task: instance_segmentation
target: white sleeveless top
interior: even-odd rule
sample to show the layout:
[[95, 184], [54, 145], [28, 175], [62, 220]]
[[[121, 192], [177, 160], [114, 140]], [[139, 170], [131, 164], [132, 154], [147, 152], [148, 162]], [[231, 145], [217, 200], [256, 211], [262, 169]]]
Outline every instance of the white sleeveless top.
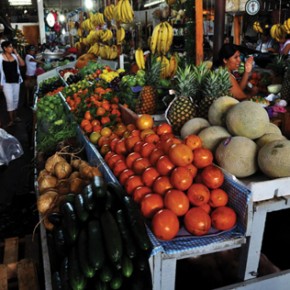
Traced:
[[[290, 39], [289, 39], [285, 41], [285, 43], [280, 46], [280, 54], [282, 52], [285, 47], [289, 44], [290, 44]], [[288, 55], [290, 55], [290, 49], [288, 52]]]

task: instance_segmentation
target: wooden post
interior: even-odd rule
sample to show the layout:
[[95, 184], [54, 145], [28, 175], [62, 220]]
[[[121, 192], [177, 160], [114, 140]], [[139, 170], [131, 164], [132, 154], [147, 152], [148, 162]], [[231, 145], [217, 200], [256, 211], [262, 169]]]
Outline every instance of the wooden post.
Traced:
[[195, 3], [195, 8], [196, 28], [196, 40], [195, 38], [196, 44], [195, 43], [196, 51], [196, 65], [199, 65], [203, 60], [204, 55], [203, 54], [203, 34], [204, 36], [203, 29], [203, 4], [201, 0], [197, 0]]
[[234, 29], [234, 44], [239, 45], [240, 45], [240, 39], [241, 23], [241, 16], [235, 15], [234, 18], [234, 23], [233, 21]]

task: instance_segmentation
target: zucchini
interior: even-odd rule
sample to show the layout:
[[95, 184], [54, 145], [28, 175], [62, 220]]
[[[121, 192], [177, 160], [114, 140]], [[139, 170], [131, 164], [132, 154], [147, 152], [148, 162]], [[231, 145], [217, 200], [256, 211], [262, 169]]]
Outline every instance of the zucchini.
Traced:
[[95, 274], [95, 268], [90, 265], [89, 262], [89, 256], [87, 244], [88, 244], [87, 233], [85, 228], [82, 228], [79, 233], [77, 246], [78, 248], [78, 256], [81, 269], [84, 276], [88, 278], [92, 278]]
[[88, 185], [83, 189], [82, 194], [83, 199], [84, 203], [84, 206], [87, 211], [92, 211], [95, 207], [95, 203], [93, 190], [91, 185]]
[[64, 289], [62, 287], [60, 273], [57, 271], [53, 273], [52, 276], [52, 289], [55, 290], [60, 290]]
[[142, 216], [138, 207], [137, 203], [134, 202], [131, 197], [127, 196], [124, 196], [123, 199], [125, 206], [129, 223], [129, 226], [132, 230], [133, 234], [138, 246], [139, 246], [141, 250], [149, 250], [152, 246], [151, 242], [149, 238], [145, 224], [144, 218]]
[[52, 213], [48, 213], [47, 217], [48, 221], [54, 225], [55, 226], [59, 226], [61, 224], [62, 218], [62, 214], [61, 214], [58, 212], [50, 212]]
[[122, 276], [120, 272], [115, 272], [114, 275], [109, 284], [110, 284], [110, 288], [113, 289], [120, 289], [122, 285], [123, 280]]
[[78, 258], [77, 250], [76, 246], [72, 246], [74, 247], [71, 247], [70, 252], [68, 258], [68, 269], [69, 279], [69, 283], [73, 290], [83, 290], [85, 289], [87, 280], [83, 274], [81, 269], [80, 266]]
[[60, 270], [60, 275], [62, 287], [63, 290], [71, 288], [69, 286], [69, 271], [68, 260], [68, 256], [65, 256], [61, 263]]
[[110, 282], [113, 277], [113, 271], [111, 267], [107, 264], [104, 264], [104, 265], [100, 271], [99, 276], [100, 280], [105, 283], [106, 283]]
[[53, 232], [54, 250], [55, 248], [56, 253], [59, 257], [63, 257], [66, 253], [66, 247], [65, 234], [64, 229], [60, 226], [56, 227], [54, 227]]
[[82, 194], [78, 194], [75, 196], [74, 205], [76, 212], [76, 214], [80, 221], [84, 222], [88, 219], [89, 215], [89, 213], [85, 207], [84, 198]]
[[133, 263], [131, 259], [126, 255], [125, 254], [122, 258], [122, 272], [123, 276], [127, 277], [127, 278], [131, 277], [131, 276], [133, 272]]
[[116, 220], [119, 227], [120, 231], [123, 241], [125, 251], [129, 258], [134, 258], [136, 255], [136, 247], [132, 234], [131, 230], [129, 228], [127, 222], [126, 224], [126, 219], [124, 213], [125, 212], [121, 209], [116, 212]]
[[61, 209], [63, 216], [63, 226], [67, 235], [67, 239], [69, 244], [71, 244], [75, 242], [76, 241], [79, 229], [78, 222], [75, 210], [73, 204], [69, 202], [65, 202], [62, 206]]
[[97, 199], [101, 197], [104, 197], [106, 193], [106, 185], [102, 176], [94, 176], [92, 184], [92, 188], [95, 198]]
[[149, 258], [146, 252], [144, 251], [139, 251], [134, 259], [134, 266], [140, 271], [144, 271], [149, 269], [149, 265], [148, 258]]
[[88, 232], [87, 230], [88, 236], [88, 257], [90, 265], [96, 270], [101, 269], [104, 264], [105, 260], [105, 249], [103, 241], [101, 226], [99, 221], [97, 220], [90, 220], [87, 226]]
[[100, 280], [97, 280], [95, 284], [95, 290], [109, 290], [109, 286], [108, 283], [104, 282]]
[[101, 216], [101, 226], [105, 244], [106, 251], [110, 261], [115, 265], [117, 265], [121, 262], [121, 258], [123, 253], [123, 247], [122, 240], [119, 228], [117, 223], [111, 212], [107, 211], [105, 211]]

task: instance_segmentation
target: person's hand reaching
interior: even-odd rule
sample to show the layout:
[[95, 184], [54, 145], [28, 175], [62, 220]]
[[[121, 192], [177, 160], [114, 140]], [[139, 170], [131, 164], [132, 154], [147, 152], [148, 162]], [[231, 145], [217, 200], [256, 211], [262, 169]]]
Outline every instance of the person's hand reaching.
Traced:
[[248, 58], [247, 59], [245, 63], [245, 72], [249, 73], [251, 72], [253, 67], [254, 58], [255, 57], [251, 56]]

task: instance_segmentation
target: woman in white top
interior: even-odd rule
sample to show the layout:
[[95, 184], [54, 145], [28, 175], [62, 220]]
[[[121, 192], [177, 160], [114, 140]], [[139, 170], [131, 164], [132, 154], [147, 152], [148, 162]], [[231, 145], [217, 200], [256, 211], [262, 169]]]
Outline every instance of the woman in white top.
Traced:
[[260, 39], [259, 39], [257, 43], [256, 50], [261, 52], [263, 53], [274, 52], [278, 52], [277, 47], [275, 47], [275, 41], [272, 39], [268, 30], [265, 30], [263, 34], [262, 34]]
[[24, 61], [13, 46], [11, 41], [5, 41], [0, 44], [4, 52], [0, 56], [0, 70], [1, 80], [0, 84], [1, 84], [6, 101], [7, 110], [9, 115], [10, 121], [7, 126], [9, 127], [13, 125], [15, 121], [22, 121], [16, 116], [19, 100], [20, 84], [23, 81], [21, 76], [20, 67], [25, 65]]
[[280, 54], [284, 55], [288, 55], [289, 58], [290, 52], [290, 35], [285, 33], [281, 38], [279, 42], [280, 42], [280, 51], [279, 49]]

